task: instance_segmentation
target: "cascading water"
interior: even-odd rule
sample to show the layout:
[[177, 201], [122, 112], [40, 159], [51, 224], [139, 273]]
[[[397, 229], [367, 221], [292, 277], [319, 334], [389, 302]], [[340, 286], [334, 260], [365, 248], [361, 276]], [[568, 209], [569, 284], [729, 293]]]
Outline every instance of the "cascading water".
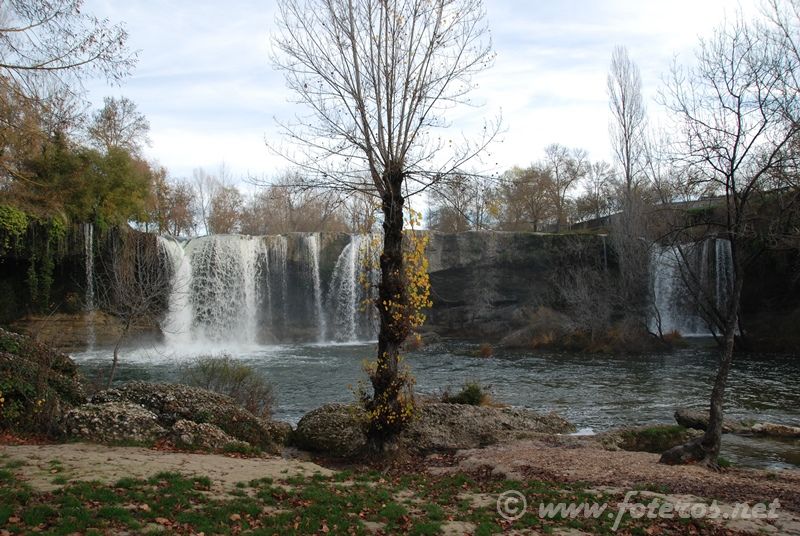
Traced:
[[722, 310], [728, 306], [728, 298], [733, 290], [732, 271], [733, 262], [731, 244], [729, 240], [721, 239], [715, 239], [716, 271], [717, 276], [716, 283], [716, 305], [718, 310]]
[[376, 310], [368, 303], [373, 297], [377, 282], [371, 276], [377, 272], [372, 268], [376, 266], [375, 250], [369, 235], [352, 235], [350, 242], [342, 251], [336, 262], [329, 287], [326, 303], [330, 315], [330, 330], [335, 341], [354, 341], [374, 338], [377, 332]]
[[377, 265], [377, 250], [370, 235], [353, 235], [340, 253], [332, 271], [322, 269], [320, 236], [315, 234], [292, 234], [261, 237], [231, 236], [210, 236], [193, 239], [183, 245], [172, 239], [161, 238], [160, 243], [170, 264], [172, 290], [168, 301], [169, 309], [162, 324], [166, 345], [176, 348], [198, 343], [247, 345], [276, 342], [315, 340], [321, 342], [331, 340], [339, 342], [373, 340], [377, 333], [377, 313], [368, 301], [374, 300], [378, 270], [366, 270]]
[[[288, 290], [288, 241], [284, 235], [266, 237], [268, 241], [267, 251], [269, 271], [267, 279], [270, 283], [268, 299], [268, 309], [269, 321], [274, 327], [279, 323], [282, 328], [288, 315], [288, 305], [289, 301]], [[280, 289], [280, 295], [273, 295], [273, 289]]]
[[166, 253], [171, 265], [172, 274], [171, 279], [171, 292], [169, 298], [169, 309], [162, 327], [167, 345], [175, 345], [190, 342], [193, 319], [193, 311], [191, 303], [192, 267], [182, 245], [175, 240], [159, 237], [159, 242]]
[[90, 351], [94, 348], [96, 340], [94, 320], [95, 321], [95, 297], [94, 252], [93, 226], [90, 222], [83, 224], [84, 246], [84, 256], [86, 283], [84, 308], [87, 314], [87, 346]]
[[[730, 253], [730, 242], [724, 239], [707, 239], [702, 242], [680, 246], [655, 247], [651, 259], [651, 280], [654, 306], [656, 310], [650, 323], [650, 331], [666, 333], [676, 331], [684, 336], [707, 336], [711, 334], [709, 325], [700, 313], [697, 303], [697, 293], [702, 292], [716, 301], [717, 306], [725, 303], [729, 294], [732, 269], [732, 259]], [[715, 257], [713, 263], [709, 261], [709, 242], [713, 240], [715, 244]]]
[[315, 318], [318, 331], [318, 341], [322, 342], [326, 340], [326, 322], [322, 302], [322, 292], [319, 259], [319, 251], [320, 247], [319, 234], [314, 234], [305, 236], [305, 241], [313, 285], [313, 294]]

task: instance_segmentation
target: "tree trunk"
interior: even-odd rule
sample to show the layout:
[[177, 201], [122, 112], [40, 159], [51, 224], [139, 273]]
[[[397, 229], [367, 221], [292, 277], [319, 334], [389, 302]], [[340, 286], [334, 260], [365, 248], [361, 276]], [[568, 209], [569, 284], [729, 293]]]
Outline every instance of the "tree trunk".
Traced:
[[690, 464], [695, 463], [705, 465], [711, 468], [718, 469], [717, 460], [720, 452], [724, 415], [724, 396], [730, 369], [732, 364], [739, 307], [743, 284], [741, 270], [737, 270], [738, 275], [735, 279], [732, 300], [728, 308], [724, 331], [724, 343], [720, 357], [719, 366], [711, 396], [710, 405], [709, 421], [704, 435], [685, 444], [670, 449], [662, 454], [660, 463], [671, 464]]
[[403, 311], [408, 301], [404, 278], [403, 241], [403, 214], [404, 198], [401, 191], [403, 178], [401, 170], [387, 170], [388, 176], [386, 182], [391, 186], [382, 198], [384, 242], [380, 258], [381, 276], [379, 287], [378, 309], [380, 318], [380, 326], [378, 338], [378, 352], [376, 368], [370, 375], [373, 391], [373, 397], [369, 408], [373, 414], [368, 431], [372, 447], [380, 451], [386, 442], [399, 432], [402, 425], [402, 419], [385, 419], [390, 415], [398, 416], [402, 412], [400, 396], [406, 386], [399, 373], [400, 348], [408, 333], [408, 325], [405, 316], [396, 313]]

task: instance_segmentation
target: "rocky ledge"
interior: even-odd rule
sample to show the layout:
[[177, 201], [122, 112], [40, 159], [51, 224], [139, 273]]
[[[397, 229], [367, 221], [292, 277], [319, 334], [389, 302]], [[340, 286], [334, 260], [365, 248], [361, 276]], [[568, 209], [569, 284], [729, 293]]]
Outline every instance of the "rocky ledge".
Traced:
[[[761, 423], [750, 421], [745, 421], [725, 420], [723, 423], [723, 433], [731, 433], [745, 435], [751, 435], [789, 439], [795, 439], [800, 438], [800, 427], [765, 422]], [[705, 431], [708, 425], [709, 417], [708, 411], [698, 411], [685, 408], [680, 408], [675, 412], [674, 416], [678, 424], [687, 428]]]
[[[398, 439], [398, 444], [412, 452], [423, 453], [477, 448], [507, 441], [534, 437], [540, 434], [554, 434], [575, 432], [574, 426], [556, 414], [543, 415], [532, 410], [437, 403], [428, 403], [419, 407], [416, 417]], [[293, 443], [300, 448], [337, 457], [353, 457], [364, 451], [367, 445], [366, 426], [367, 419], [363, 410], [359, 406], [342, 404], [328, 404], [310, 412], [301, 419], [293, 436]]]

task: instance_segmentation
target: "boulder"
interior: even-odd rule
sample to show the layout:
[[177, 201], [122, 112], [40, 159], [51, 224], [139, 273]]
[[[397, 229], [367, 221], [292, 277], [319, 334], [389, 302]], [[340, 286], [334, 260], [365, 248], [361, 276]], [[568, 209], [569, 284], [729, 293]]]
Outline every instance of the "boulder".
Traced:
[[[527, 409], [486, 407], [456, 404], [427, 403], [420, 406], [414, 419], [398, 439], [398, 444], [408, 450], [421, 453], [476, 448], [501, 442], [547, 434], [569, 433], [575, 431], [574, 426], [556, 414], [543, 415]], [[333, 456], [346, 458], [355, 456], [363, 451], [367, 445], [366, 427], [367, 417], [363, 410], [356, 405], [330, 404], [309, 412], [301, 419], [293, 436], [293, 443], [300, 448]]]
[[55, 351], [29, 338], [0, 328], [0, 399], [0, 428], [12, 430], [16, 432], [55, 435], [60, 429], [60, 423], [65, 413], [75, 406], [85, 402], [85, 394], [75, 363], [66, 355]]
[[63, 423], [63, 431], [69, 437], [99, 443], [127, 443], [150, 444], [162, 438], [167, 434], [167, 430], [159, 424], [158, 415], [136, 404], [124, 402], [109, 402], [100, 404], [89, 403], [73, 409], [66, 414]]
[[575, 432], [575, 426], [554, 413], [543, 415], [532, 410], [519, 408], [503, 408], [458, 404], [430, 403], [421, 406], [415, 418], [400, 438], [401, 443], [411, 450], [419, 452], [442, 451], [477, 448], [506, 441], [528, 438], [540, 434], [557, 434]]
[[[708, 425], [709, 417], [708, 411], [698, 411], [685, 408], [680, 408], [675, 411], [674, 417], [677, 423], [686, 428], [705, 431]], [[744, 423], [734, 421], [723, 421], [723, 433], [738, 433], [750, 427]]]
[[162, 426], [170, 429], [178, 420], [188, 420], [197, 423], [207, 423], [215, 425], [231, 437], [271, 452], [278, 452], [287, 435], [285, 427], [259, 418], [240, 406], [231, 397], [203, 389], [177, 384], [161, 384], [136, 381], [126, 384], [121, 387], [100, 392], [92, 397], [93, 403], [114, 402], [128, 402], [137, 404], [156, 414]]
[[366, 428], [367, 418], [366, 414], [362, 408], [356, 405], [338, 404], [327, 404], [308, 413], [301, 418], [292, 437], [295, 445], [300, 448], [314, 452], [324, 453], [335, 457], [348, 458], [356, 456], [366, 448], [367, 442]]
[[249, 446], [247, 443], [237, 440], [226, 433], [216, 425], [205, 423], [198, 423], [188, 420], [182, 419], [175, 422], [170, 432], [170, 438], [174, 444], [181, 447], [190, 449], [213, 450], [221, 450], [230, 446], [245, 448]]

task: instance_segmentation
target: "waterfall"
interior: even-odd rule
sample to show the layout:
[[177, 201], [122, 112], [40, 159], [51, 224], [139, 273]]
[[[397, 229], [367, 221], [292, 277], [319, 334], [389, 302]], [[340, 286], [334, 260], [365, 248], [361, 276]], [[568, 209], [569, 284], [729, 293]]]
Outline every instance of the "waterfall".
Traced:
[[733, 264], [731, 244], [729, 240], [721, 239], [715, 239], [716, 273], [717, 273], [716, 284], [716, 305], [718, 310], [724, 310], [728, 305], [728, 299], [733, 289], [732, 272], [732, 266]]
[[353, 235], [349, 244], [343, 249], [336, 262], [330, 286], [328, 299], [329, 309], [333, 308], [332, 319], [333, 338], [339, 341], [349, 341], [356, 340], [357, 336], [356, 330], [358, 319], [357, 289], [359, 269], [358, 262], [361, 237], [357, 235]]
[[370, 302], [375, 296], [378, 281], [373, 277], [379, 273], [371, 267], [377, 267], [377, 251], [373, 246], [372, 235], [352, 235], [350, 241], [340, 254], [336, 262], [329, 287], [326, 302], [326, 308], [330, 313], [332, 337], [337, 341], [373, 340], [377, 333], [377, 312]]
[[[285, 325], [285, 321], [288, 316], [288, 276], [287, 272], [288, 264], [288, 242], [286, 237], [281, 235], [267, 237], [268, 241], [268, 281], [270, 281], [268, 307], [269, 307], [269, 320], [274, 325], [279, 321], [281, 326]], [[280, 296], [275, 296], [272, 289], [280, 288]], [[276, 305], [277, 298], [280, 300], [280, 309], [279, 314]]]
[[[710, 336], [709, 326], [698, 309], [696, 293], [702, 292], [709, 298], [713, 296], [717, 307], [724, 306], [727, 301], [731, 286], [732, 261], [730, 241], [712, 238], [696, 243], [679, 246], [655, 247], [651, 259], [651, 280], [653, 301], [656, 312], [650, 323], [650, 330], [657, 333], [659, 320], [663, 334], [676, 331], [685, 336]], [[713, 264], [709, 259], [709, 243], [712, 239], [715, 245], [715, 256]], [[686, 280], [687, 273], [694, 284], [694, 289], [688, 288]]]
[[87, 346], [89, 350], [93, 349], [96, 343], [95, 326], [95, 292], [93, 226], [90, 222], [83, 224], [84, 246], [84, 257], [86, 282], [85, 297], [85, 310], [87, 314]]
[[318, 331], [318, 342], [323, 342], [326, 338], [326, 325], [325, 316], [323, 310], [321, 281], [319, 259], [320, 239], [319, 234], [314, 234], [305, 236], [305, 241], [313, 285], [313, 294], [315, 318]]
[[258, 342], [260, 311], [263, 298], [261, 294], [266, 285], [262, 276], [267, 268], [267, 252], [262, 239], [242, 236], [212, 236], [191, 240], [186, 246], [182, 258], [172, 244], [167, 246], [174, 271], [169, 313], [164, 327], [168, 342], [206, 341], [213, 342], [236, 342], [242, 344], [253, 344]]
[[159, 237], [159, 242], [166, 253], [171, 266], [171, 291], [168, 304], [169, 309], [162, 327], [167, 344], [172, 346], [177, 344], [190, 342], [193, 319], [193, 311], [191, 303], [192, 267], [183, 247], [178, 241]]
[[[375, 298], [378, 270], [365, 271], [366, 266], [377, 266], [378, 250], [371, 235], [352, 235], [347, 244], [334, 240], [326, 244], [324, 253], [318, 234], [290, 234], [260, 237], [232, 235], [199, 237], [184, 243], [165, 238], [158, 239], [171, 268], [171, 290], [168, 302], [168, 311], [162, 323], [166, 346], [177, 348], [194, 343], [207, 344], [257, 344], [290, 341], [349, 341], [374, 340], [378, 327], [377, 312], [373, 306], [366, 306]], [[337, 259], [334, 266], [324, 264], [324, 259]], [[329, 251], [334, 244], [340, 244], [341, 250]]]

